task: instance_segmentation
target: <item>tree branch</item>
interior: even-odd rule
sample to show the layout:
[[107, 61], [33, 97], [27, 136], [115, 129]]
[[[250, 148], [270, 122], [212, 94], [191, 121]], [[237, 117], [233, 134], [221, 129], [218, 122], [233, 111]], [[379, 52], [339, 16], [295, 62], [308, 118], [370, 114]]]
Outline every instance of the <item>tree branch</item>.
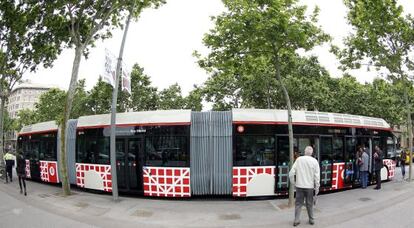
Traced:
[[74, 41], [75, 45], [79, 45], [80, 43], [80, 37], [78, 32], [76, 31], [75, 30], [75, 19], [73, 15], [73, 6], [70, 4], [67, 5], [68, 11], [68, 12], [71, 23], [69, 30], [69, 34], [70, 33], [72, 38]]
[[[85, 40], [84, 44], [87, 45], [95, 34], [96, 33], [101, 29], [106, 21], [116, 8], [115, 5], [111, 5], [107, 12], [105, 14], [103, 10], [102, 13], [103, 14], [101, 20], [97, 25], [96, 23], [92, 29], [91, 29], [89, 34]], [[97, 16], [98, 14], [94, 15]], [[109, 1], [108, 1], [106, 2], [111, 2]], [[95, 18], [100, 18], [98, 17], [97, 17]], [[93, 20], [94, 21], [97, 19]]]

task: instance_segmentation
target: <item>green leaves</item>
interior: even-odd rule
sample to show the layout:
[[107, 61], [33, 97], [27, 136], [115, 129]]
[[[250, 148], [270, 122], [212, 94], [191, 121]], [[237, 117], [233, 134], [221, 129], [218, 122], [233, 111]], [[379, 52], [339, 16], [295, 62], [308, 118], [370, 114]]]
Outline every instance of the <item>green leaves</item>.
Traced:
[[159, 100], [157, 88], [153, 86], [149, 76], [144, 73], [144, 69], [137, 64], [135, 64], [131, 72], [131, 87], [132, 91], [130, 107], [132, 109], [135, 111], [141, 111], [156, 110], [158, 105]]
[[[296, 52], [298, 49], [309, 50], [331, 38], [315, 24], [319, 10], [316, 8], [311, 16], [306, 16], [306, 7], [298, 5], [296, 0], [277, 0], [273, 1], [253, 0], [239, 0], [235, 1], [224, 1], [227, 11], [214, 18], [215, 26], [203, 39], [204, 44], [212, 51], [205, 57], [195, 54], [199, 59], [199, 65], [212, 75], [205, 84], [205, 92], [207, 101], [215, 102], [214, 108], [248, 107], [267, 108], [274, 107], [280, 98], [271, 95], [278, 90], [279, 83], [274, 76], [278, 70], [285, 77], [294, 75], [294, 68], [288, 67], [298, 59]], [[275, 59], [281, 59], [277, 65]]]
[[347, 18], [349, 23], [356, 31], [345, 39], [345, 44], [347, 48], [336, 53], [345, 68], [356, 68], [360, 67], [361, 63], [366, 64], [370, 60], [374, 66], [380, 67], [384, 67], [390, 72], [390, 76], [398, 75], [403, 78], [404, 71], [412, 62], [412, 57], [409, 55], [410, 49], [414, 44], [414, 30], [412, 26], [412, 20], [411, 16], [404, 16], [402, 6], [397, 5], [396, 1], [392, 0], [374, 1], [350, 0], [345, 0], [344, 3], [350, 9]]
[[46, 29], [53, 33], [53, 37], [57, 40], [59, 44], [65, 44], [68, 48], [74, 45], [78, 47], [83, 46], [83, 53], [86, 57], [89, 52], [89, 48], [94, 46], [95, 41], [106, 39], [112, 36], [111, 32], [116, 28], [122, 27], [124, 20], [129, 12], [132, 12], [133, 17], [137, 18], [144, 8], [157, 7], [165, 3], [165, 0], [101, 0], [94, 1], [90, 0], [76, 1], [52, 1], [43, 0], [39, 1], [30, 1], [29, 7], [36, 9], [40, 9], [42, 22]]
[[20, 80], [23, 74], [27, 71], [35, 71], [42, 63], [45, 67], [49, 67], [61, 51], [59, 43], [57, 43], [50, 31], [46, 30], [41, 20], [42, 12], [38, 7], [29, 7], [26, 3], [19, 1], [15, 1], [6, 0], [0, 2], [0, 79], [3, 91], [11, 91], [16, 82]]
[[169, 87], [159, 92], [159, 106], [158, 108], [162, 110], [179, 109], [183, 109], [185, 105], [185, 101], [182, 96], [181, 88], [178, 84], [174, 84]]

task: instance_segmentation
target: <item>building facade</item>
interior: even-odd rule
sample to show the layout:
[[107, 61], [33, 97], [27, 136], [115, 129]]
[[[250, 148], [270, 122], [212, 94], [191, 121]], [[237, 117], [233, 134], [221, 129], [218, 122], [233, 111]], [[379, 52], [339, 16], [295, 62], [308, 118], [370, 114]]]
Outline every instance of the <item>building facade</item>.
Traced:
[[[57, 86], [45, 85], [32, 83], [28, 80], [25, 80], [14, 88], [11, 93], [9, 97], [7, 105], [7, 109], [9, 116], [13, 119], [17, 119], [19, 111], [26, 109], [32, 110], [35, 108], [35, 104], [39, 101], [40, 96], [47, 91], [52, 88], [57, 88]], [[5, 136], [6, 148], [9, 147], [15, 148], [13, 143], [16, 141], [17, 133], [15, 132], [5, 132]]]

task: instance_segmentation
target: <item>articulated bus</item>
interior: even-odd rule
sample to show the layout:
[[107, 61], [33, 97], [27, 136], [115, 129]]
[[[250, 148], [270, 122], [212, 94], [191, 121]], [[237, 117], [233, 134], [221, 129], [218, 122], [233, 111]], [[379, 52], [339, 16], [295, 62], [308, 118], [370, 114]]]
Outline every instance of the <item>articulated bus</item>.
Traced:
[[[157, 197], [180, 197], [226, 195], [237, 198], [242, 197], [288, 195], [288, 176], [289, 146], [286, 110], [234, 109], [230, 111], [193, 112], [189, 110], [176, 110], [118, 113], [116, 123], [116, 162], [118, 187], [121, 192]], [[381, 180], [391, 180], [394, 176], [395, 162], [387, 156], [394, 153], [394, 137], [389, 125], [383, 119], [344, 114], [304, 111], [293, 111], [294, 150], [302, 154], [305, 146], [312, 146], [314, 150], [314, 157], [319, 161], [321, 169], [321, 191], [328, 191], [346, 189], [360, 186], [356, 173], [355, 160], [357, 148], [361, 146], [366, 148], [371, 157], [374, 146], [378, 145], [384, 151], [384, 167], [381, 171]], [[69, 121], [66, 136], [67, 164], [70, 183], [81, 188], [112, 192], [112, 184], [110, 157], [110, 114], [85, 116]], [[23, 127], [18, 138], [18, 149], [24, 153], [26, 160], [26, 173], [28, 178], [46, 182], [59, 183], [59, 147], [60, 135], [55, 122], [46, 122]]]

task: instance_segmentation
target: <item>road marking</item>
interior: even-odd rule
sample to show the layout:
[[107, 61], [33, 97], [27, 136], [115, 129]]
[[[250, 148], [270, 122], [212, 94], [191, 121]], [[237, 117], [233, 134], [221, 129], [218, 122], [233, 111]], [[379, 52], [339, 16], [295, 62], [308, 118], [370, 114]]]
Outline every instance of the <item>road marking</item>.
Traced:
[[276, 204], [275, 200], [270, 200], [268, 201], [270, 205], [272, 205], [275, 210], [277, 211], [281, 211], [281, 208]]

